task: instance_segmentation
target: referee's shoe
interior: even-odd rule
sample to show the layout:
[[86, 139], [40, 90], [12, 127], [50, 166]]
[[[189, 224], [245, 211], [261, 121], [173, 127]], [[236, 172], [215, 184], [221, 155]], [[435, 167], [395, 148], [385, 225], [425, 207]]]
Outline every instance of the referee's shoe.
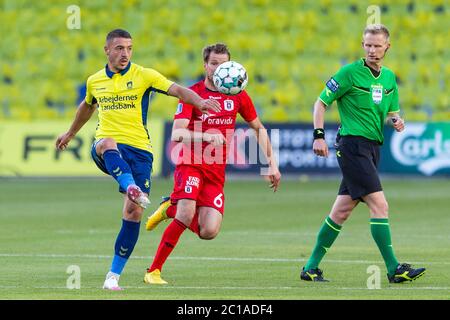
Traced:
[[418, 268], [416, 269], [412, 268], [410, 264], [404, 263], [398, 265], [396, 270], [394, 274], [392, 275], [387, 275], [390, 283], [401, 283], [406, 281], [410, 281], [414, 280], [418, 278], [424, 274], [426, 270], [425, 268]]
[[303, 266], [300, 276], [301, 280], [307, 281], [322, 282], [329, 282], [329, 281], [323, 278], [323, 273], [321, 269], [317, 268], [306, 270], [305, 270]]

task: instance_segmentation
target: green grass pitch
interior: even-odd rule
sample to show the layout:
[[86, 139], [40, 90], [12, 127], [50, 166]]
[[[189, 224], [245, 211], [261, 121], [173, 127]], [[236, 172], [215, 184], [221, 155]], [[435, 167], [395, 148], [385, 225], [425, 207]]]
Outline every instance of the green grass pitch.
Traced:
[[[101, 289], [105, 275], [110, 265], [115, 238], [120, 226], [122, 200], [115, 183], [109, 179], [0, 179], [0, 299], [253, 299], [448, 299], [450, 295], [450, 181], [442, 179], [384, 179], [383, 184], [390, 206], [390, 219], [394, 249], [399, 261], [427, 267], [427, 274], [416, 281], [398, 285], [389, 285], [384, 264], [370, 233], [368, 209], [361, 203], [343, 227], [341, 234], [322, 262], [321, 267], [330, 283], [307, 283], [299, 280], [299, 272], [311, 252], [319, 228], [330, 209], [338, 187], [339, 180], [305, 181], [283, 181], [278, 192], [274, 195], [264, 181], [228, 181], [226, 187], [225, 215], [220, 235], [212, 241], [200, 240], [188, 230], [182, 236], [179, 243], [166, 263], [163, 272], [163, 278], [170, 283], [166, 286], [148, 286], [143, 283], [143, 276], [155, 252], [166, 223], [159, 226], [155, 231], [146, 232], [142, 223], [139, 241], [121, 277], [122, 292], [107, 292]], [[152, 188], [152, 206], [144, 213], [145, 217], [156, 208], [161, 196], [170, 193], [172, 186], [172, 180], [154, 179]], [[366, 271], [372, 264], [381, 268], [381, 289], [368, 289], [367, 280], [371, 275]], [[81, 288], [71, 290], [66, 287], [67, 279], [72, 275], [66, 271], [73, 265], [80, 267]]]

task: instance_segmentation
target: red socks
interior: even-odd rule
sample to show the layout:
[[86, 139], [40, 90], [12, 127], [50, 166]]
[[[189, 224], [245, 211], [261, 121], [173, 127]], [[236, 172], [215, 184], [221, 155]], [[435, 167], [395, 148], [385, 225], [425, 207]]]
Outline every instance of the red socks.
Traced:
[[[189, 227], [190, 230], [198, 235], [199, 235], [198, 213], [198, 212], [199, 211], [197, 211], [194, 216], [192, 221]], [[176, 214], [177, 206], [172, 204], [172, 205], [168, 207], [166, 211], [166, 215], [170, 218], [174, 219]]]
[[[176, 245], [181, 235], [187, 227], [183, 223], [176, 219], [174, 219], [167, 227], [164, 232], [157, 251], [152, 264], [149, 270], [150, 273], [156, 269], [161, 270], [163, 265], [170, 254]], [[176, 206], [172, 206], [176, 208]]]

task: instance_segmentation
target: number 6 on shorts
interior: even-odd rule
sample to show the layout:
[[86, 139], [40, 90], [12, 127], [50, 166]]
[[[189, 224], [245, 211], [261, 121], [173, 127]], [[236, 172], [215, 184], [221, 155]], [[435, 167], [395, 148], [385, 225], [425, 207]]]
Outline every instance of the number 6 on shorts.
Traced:
[[223, 193], [221, 193], [217, 196], [216, 196], [213, 202], [216, 207], [218, 208], [222, 208], [223, 204]]

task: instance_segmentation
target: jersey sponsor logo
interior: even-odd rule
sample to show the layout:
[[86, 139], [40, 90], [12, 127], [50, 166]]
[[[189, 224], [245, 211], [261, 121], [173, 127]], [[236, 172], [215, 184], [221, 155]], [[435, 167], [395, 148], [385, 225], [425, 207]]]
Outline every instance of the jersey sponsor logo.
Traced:
[[98, 102], [103, 103], [123, 102], [126, 101], [133, 101], [138, 99], [138, 95], [136, 94], [134, 95], [123, 95], [107, 96], [103, 96], [98, 99]]
[[227, 118], [208, 118], [208, 122], [207, 120], [208, 125], [229, 125], [233, 124], [233, 118], [229, 117]]
[[234, 108], [234, 101], [232, 100], [226, 99], [228, 100], [224, 100], [224, 109], [227, 111], [232, 111]]
[[337, 81], [335, 79], [331, 78], [330, 79], [326, 84], [326, 87], [333, 92], [335, 92], [339, 89], [339, 85]]
[[210, 96], [207, 98], [212, 99], [219, 100], [223, 98], [220, 96]]
[[383, 94], [383, 86], [381, 85], [372, 85], [371, 87], [372, 95], [372, 99], [375, 104], [380, 104], [382, 100]]
[[133, 84], [132, 81], [128, 81], [127, 84], [127, 89], [132, 89], [133, 88]]
[[114, 110], [131, 109], [135, 109], [136, 107], [136, 106], [133, 101], [132, 103], [116, 103], [105, 105], [101, 105], [101, 110], [103, 111]]
[[178, 103], [177, 108], [175, 115], [181, 114], [183, 109], [183, 105], [182, 103]]
[[198, 188], [199, 188], [200, 179], [198, 177], [190, 176], [189, 176], [187, 181], [185, 185], [188, 186], [194, 186]]
[[121, 95], [107, 96], [103, 96], [98, 99], [98, 103], [100, 103], [101, 110], [104, 111], [112, 110], [131, 109], [135, 109], [136, 107], [134, 101], [138, 99], [138, 95], [136, 94], [134, 95]]
[[101, 91], [106, 90], [106, 87], [102, 87], [101, 88], [97, 88], [94, 90], [98, 91]]
[[206, 114], [203, 114], [199, 116], [199, 119], [203, 122], [210, 116]]

